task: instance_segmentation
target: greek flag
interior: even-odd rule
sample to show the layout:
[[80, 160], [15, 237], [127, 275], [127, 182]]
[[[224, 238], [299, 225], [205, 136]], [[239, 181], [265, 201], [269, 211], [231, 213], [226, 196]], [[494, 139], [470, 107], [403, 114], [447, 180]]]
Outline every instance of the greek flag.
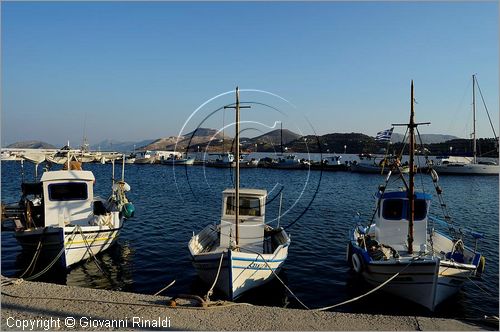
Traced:
[[377, 133], [377, 134], [374, 140], [384, 142], [390, 141], [391, 136], [394, 128], [390, 128], [390, 129], [385, 130]]

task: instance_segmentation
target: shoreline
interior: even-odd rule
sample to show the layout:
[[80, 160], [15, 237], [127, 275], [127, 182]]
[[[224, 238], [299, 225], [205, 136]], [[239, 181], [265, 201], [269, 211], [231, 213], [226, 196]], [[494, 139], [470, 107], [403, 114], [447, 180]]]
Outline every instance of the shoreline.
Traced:
[[236, 330], [395, 330], [454, 330], [498, 330], [492, 326], [460, 320], [434, 317], [358, 314], [338, 312], [316, 312], [299, 309], [257, 306], [233, 303], [208, 308], [192, 307], [193, 303], [186, 300], [179, 300], [175, 308], [169, 307], [170, 297], [105, 290], [18, 280], [9, 285], [2, 285], [2, 321], [0, 326], [2, 330], [24, 330], [39, 330]]

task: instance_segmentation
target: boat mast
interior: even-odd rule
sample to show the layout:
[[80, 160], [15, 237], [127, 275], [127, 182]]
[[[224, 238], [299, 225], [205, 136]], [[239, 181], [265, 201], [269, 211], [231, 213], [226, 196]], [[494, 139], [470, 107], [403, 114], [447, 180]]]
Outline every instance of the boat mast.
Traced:
[[408, 195], [410, 211], [409, 212], [408, 239], [408, 253], [411, 254], [413, 253], [413, 237], [414, 215], [414, 163], [415, 143], [414, 130], [416, 126], [415, 124], [414, 107], [414, 92], [413, 79], [411, 82], [411, 105], [410, 122], [408, 126], [409, 130], [409, 184]]
[[472, 87], [473, 87], [472, 94], [472, 100], [473, 120], [473, 130], [472, 135], [473, 133], [473, 162], [475, 165], [477, 161], [476, 158], [477, 153], [476, 136], [476, 119], [475, 100], [475, 74], [472, 75], [473, 82]]
[[404, 126], [408, 128], [409, 132], [409, 183], [407, 192], [408, 196], [409, 204], [408, 222], [409, 220], [408, 229], [408, 253], [411, 254], [413, 253], [413, 242], [414, 238], [413, 235], [414, 221], [415, 199], [415, 183], [414, 179], [415, 175], [415, 164], [414, 160], [415, 150], [415, 129], [420, 125], [427, 125], [431, 122], [423, 122], [417, 123], [415, 122], [414, 101], [414, 90], [413, 79], [411, 82], [411, 103], [410, 122], [405, 124], [392, 124], [392, 126]]
[[235, 183], [235, 240], [236, 246], [238, 246], [239, 238], [239, 186], [240, 174], [239, 163], [240, 153], [239, 148], [240, 116], [240, 108], [250, 108], [250, 106], [240, 106], [239, 97], [239, 87], [236, 87], [236, 102], [235, 106], [226, 106], [223, 108], [234, 108], [236, 112], [235, 134], [236, 152], [236, 160]]
[[283, 156], [283, 138], [282, 133], [283, 129], [282, 126], [282, 122], [280, 122], [281, 127], [280, 132], [280, 145], [281, 153]]
[[240, 107], [239, 102], [239, 87], [236, 87], [236, 124], [235, 128], [236, 134], [235, 132], [236, 146], [236, 160], [235, 183], [235, 224], [236, 228], [235, 229], [236, 245], [238, 245], [239, 239], [239, 231], [238, 233], [239, 227], [239, 185], [240, 175], [239, 160], [240, 156], [239, 145], [239, 133], [240, 115], [239, 111]]

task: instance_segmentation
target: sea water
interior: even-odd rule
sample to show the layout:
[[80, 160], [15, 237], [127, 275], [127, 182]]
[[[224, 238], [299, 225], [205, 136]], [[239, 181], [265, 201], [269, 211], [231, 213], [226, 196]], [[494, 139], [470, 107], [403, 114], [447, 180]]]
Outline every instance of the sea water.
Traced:
[[[126, 221], [116, 244], [98, 257], [97, 265], [92, 259], [76, 265], [68, 271], [51, 271], [40, 280], [62, 284], [154, 294], [175, 279], [176, 283], [163, 294], [172, 296], [183, 293], [204, 295], [209, 287], [199, 280], [192, 265], [187, 244], [192, 235], [207, 225], [219, 222], [221, 214], [221, 192], [234, 184], [233, 170], [197, 166], [133, 165], [125, 165], [125, 179], [132, 189], [127, 195], [136, 207], [135, 216]], [[285, 226], [292, 239], [288, 258], [279, 276], [301, 301], [311, 308], [333, 305], [363, 294], [372, 288], [352, 272], [346, 264], [346, 249], [349, 231], [355, 223], [354, 218], [358, 212], [362, 221], [370, 221], [375, 205], [374, 194], [386, 177], [375, 174], [362, 174], [346, 172], [327, 172], [300, 170], [256, 169], [241, 169], [241, 187], [264, 188], [269, 192], [266, 217], [269, 224]], [[434, 314], [415, 304], [379, 291], [353, 303], [334, 309], [351, 312], [422, 315], [463, 318], [477, 318], [497, 314], [499, 281], [498, 271], [499, 197], [497, 176], [462, 176], [442, 175], [440, 181], [451, 216], [457, 225], [468, 227], [484, 234], [478, 248], [486, 257], [486, 270], [481, 280], [467, 283], [459, 293], [437, 307]], [[302, 307], [279, 281], [275, 280], [249, 292], [238, 300], [255, 304], [298, 308]], [[2, 236], [2, 275], [17, 276], [25, 270], [32, 258], [22, 253], [12, 233], [4, 232]], [[20, 162], [2, 162], [1, 177], [1, 198], [3, 203], [16, 203], [20, 198], [21, 171]], [[85, 164], [84, 168], [93, 172], [96, 178], [95, 194], [105, 198], [110, 194], [112, 170], [111, 164]], [[415, 179], [418, 187], [433, 195], [431, 214], [442, 218], [430, 176], [419, 176]], [[25, 164], [23, 177], [30, 182], [34, 176], [32, 165]], [[34, 272], [44, 269], [46, 262], [40, 261]], [[278, 219], [280, 196], [282, 195], [282, 213]], [[116, 166], [116, 177], [121, 176], [121, 166]], [[215, 293], [213, 299], [221, 295]]]

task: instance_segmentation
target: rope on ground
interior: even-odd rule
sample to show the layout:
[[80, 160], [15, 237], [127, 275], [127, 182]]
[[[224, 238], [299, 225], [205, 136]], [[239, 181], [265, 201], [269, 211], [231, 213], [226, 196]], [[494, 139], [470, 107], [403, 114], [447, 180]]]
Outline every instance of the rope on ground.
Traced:
[[25, 279], [19, 278], [11, 278], [3, 276], [1, 278], [1, 286], [17, 285], [21, 284], [24, 280]]
[[[1, 294], [9, 297], [21, 299], [36, 300], [36, 299], [45, 300], [67, 301], [76, 302], [88, 302], [105, 304], [109, 304], [129, 306], [156, 307], [165, 308], [165, 304], [139, 303], [129, 302], [107, 301], [87, 298], [63, 297], [65, 298], [56, 297], [24, 296], [11, 294], [4, 291], [2, 291]], [[233, 306], [253, 306], [252, 304], [246, 303], [238, 303], [232, 302], [218, 301], [216, 302], [212, 302], [213, 305], [204, 307], [182, 306], [174, 307], [170, 307], [177, 309], [202, 310], [210, 309], [225, 308]], [[182, 298], [178, 296], [177, 298]]]

